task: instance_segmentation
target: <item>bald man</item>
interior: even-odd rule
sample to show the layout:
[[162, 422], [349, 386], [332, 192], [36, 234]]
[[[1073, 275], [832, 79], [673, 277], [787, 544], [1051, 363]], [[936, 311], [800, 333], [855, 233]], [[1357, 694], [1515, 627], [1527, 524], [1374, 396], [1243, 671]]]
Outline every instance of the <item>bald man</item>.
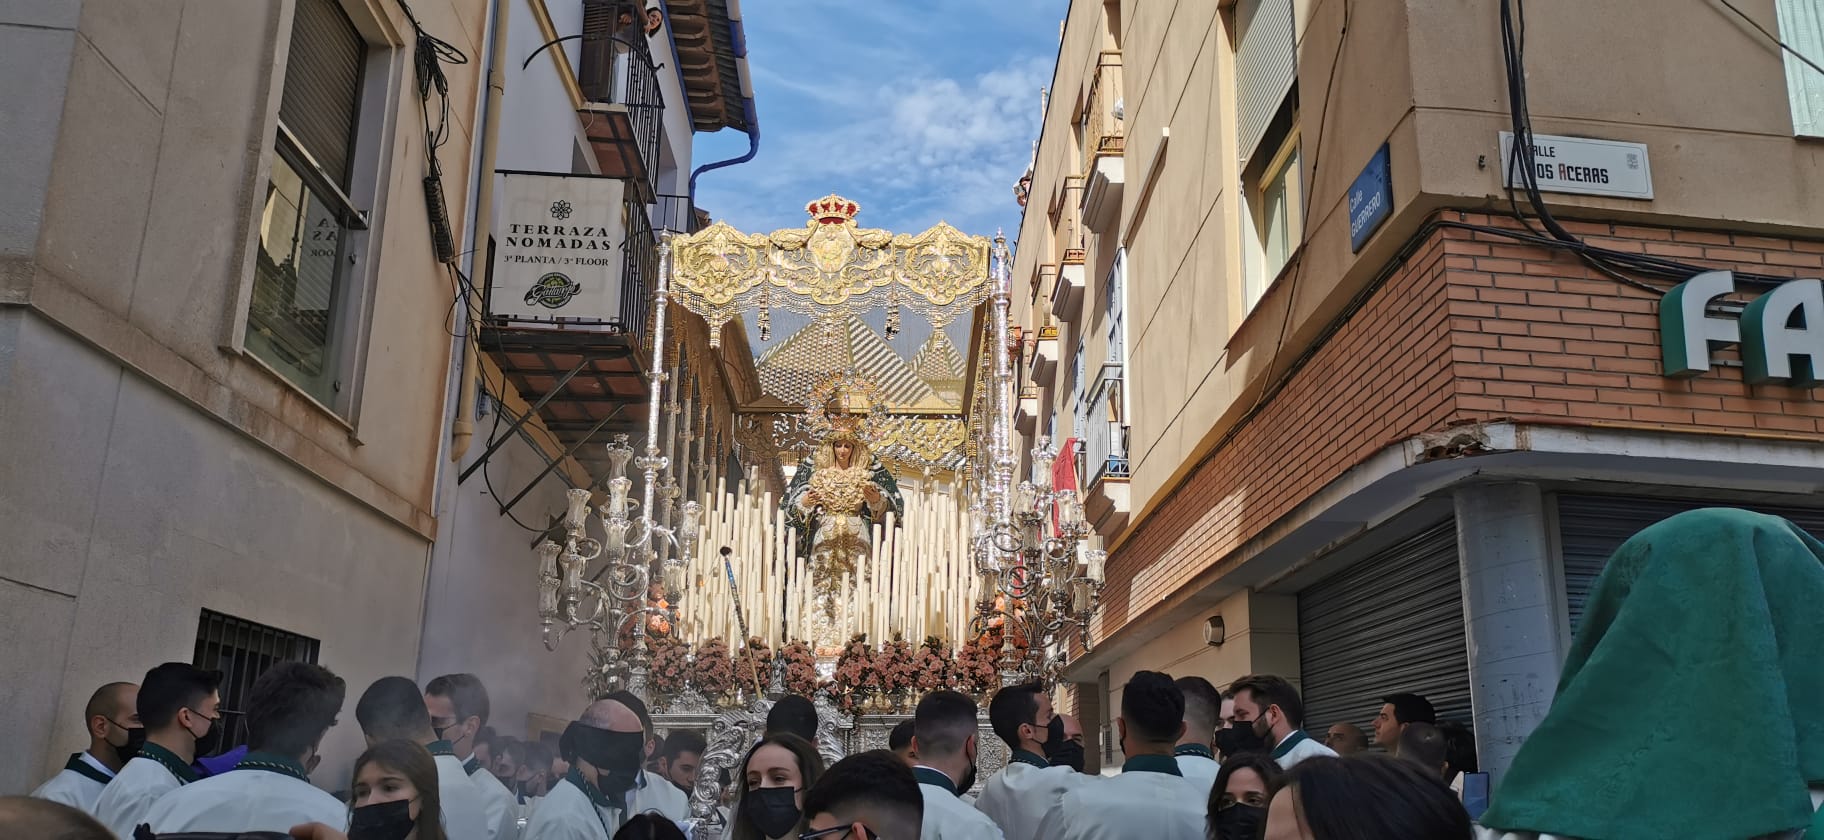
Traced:
[[0, 798], [0, 837], [13, 838], [54, 838], [58, 840], [114, 840], [114, 836], [95, 820], [79, 810], [61, 803], [37, 798], [5, 796]]
[[125, 763], [137, 754], [145, 733], [136, 711], [137, 685], [129, 682], [113, 682], [100, 687], [90, 697], [84, 711], [85, 728], [91, 740], [87, 751], [71, 755], [63, 769], [33, 792], [30, 796], [67, 805], [89, 814], [106, 786]]
[[522, 840], [609, 840], [634, 812], [629, 805], [629, 794], [638, 782], [644, 754], [645, 731], [639, 716], [626, 705], [611, 698], [593, 702], [578, 720], [567, 728], [561, 741], [571, 771], [552, 787], [532, 816]]
[[1331, 726], [1326, 735], [1325, 743], [1342, 757], [1364, 752], [1368, 745], [1365, 733], [1357, 726], [1343, 721]]

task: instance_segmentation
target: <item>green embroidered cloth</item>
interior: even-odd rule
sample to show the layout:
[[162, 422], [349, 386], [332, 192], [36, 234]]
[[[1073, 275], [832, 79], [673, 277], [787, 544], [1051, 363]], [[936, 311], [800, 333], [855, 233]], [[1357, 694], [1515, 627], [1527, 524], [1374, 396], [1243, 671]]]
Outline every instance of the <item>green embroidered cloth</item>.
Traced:
[[1481, 824], [1502, 830], [1542, 832], [1588, 840], [1660, 839], [1733, 840], [1806, 827], [1814, 818], [1806, 786], [1824, 778], [1824, 546], [1784, 519], [1731, 509], [1706, 509], [1681, 514], [1641, 531], [1616, 551], [1598, 581], [1566, 661], [1551, 710], [1517, 755]]

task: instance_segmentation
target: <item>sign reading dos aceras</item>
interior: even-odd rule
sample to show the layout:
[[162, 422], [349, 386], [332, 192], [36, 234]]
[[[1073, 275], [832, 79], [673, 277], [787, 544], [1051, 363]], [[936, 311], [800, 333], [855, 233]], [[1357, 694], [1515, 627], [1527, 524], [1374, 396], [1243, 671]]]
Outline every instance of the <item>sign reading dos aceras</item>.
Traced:
[[[1646, 144], [1551, 135], [1533, 134], [1532, 139], [1532, 169], [1534, 180], [1541, 191], [1592, 195], [1633, 199], [1653, 199], [1653, 192]], [[1516, 187], [1522, 183], [1517, 176], [1527, 162], [1513, 156], [1514, 134], [1504, 131], [1499, 134], [1504, 187]]]
[[1739, 320], [1708, 311], [1711, 300], [1736, 292], [1733, 271], [1712, 271], [1699, 274], [1669, 290], [1661, 300], [1659, 310], [1663, 364], [1666, 376], [1684, 378], [1710, 370], [1712, 349], [1739, 343], [1746, 383], [1814, 386], [1824, 365], [1824, 280], [1798, 279], [1787, 281], [1748, 302]]
[[614, 321], [620, 320], [623, 259], [622, 241], [626, 238], [622, 181], [608, 178], [537, 173], [501, 172], [497, 174], [497, 203], [493, 235], [493, 269], [489, 298], [489, 314], [521, 320], [552, 321], [556, 319]]

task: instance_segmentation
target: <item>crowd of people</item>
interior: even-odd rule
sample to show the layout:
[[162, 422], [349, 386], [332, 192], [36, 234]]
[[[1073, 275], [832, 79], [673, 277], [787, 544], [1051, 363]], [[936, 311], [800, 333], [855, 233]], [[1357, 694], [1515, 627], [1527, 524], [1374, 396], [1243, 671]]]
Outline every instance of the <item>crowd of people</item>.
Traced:
[[[386, 677], [365, 688], [354, 708], [367, 744], [340, 799], [309, 782], [321, 742], [344, 706], [346, 685], [325, 667], [299, 662], [276, 662], [255, 681], [244, 704], [246, 745], [222, 752], [221, 675], [181, 663], [157, 665], [138, 684], [114, 683], [96, 689], [83, 714], [89, 746], [29, 797], [0, 797], [0, 836], [76, 840], [196, 840], [265, 832], [312, 840], [676, 840], [707, 824], [736, 840], [1042, 840], [1524, 840], [1652, 838], [1731, 840], [1824, 837], [1824, 620], [1824, 547], [1784, 520], [1738, 511], [1705, 510], [1674, 517], [1639, 534], [1615, 554], [1592, 594], [1550, 710], [1511, 762], [1500, 794], [1483, 815], [1473, 741], [1468, 728], [1440, 720], [1425, 696], [1388, 693], [1368, 733], [1350, 724], [1333, 724], [1320, 740], [1306, 732], [1302, 697], [1287, 678], [1247, 675], [1220, 689], [1202, 677], [1139, 671], [1123, 684], [1110, 738], [1123, 763], [1091, 774], [1079, 723], [1054, 709], [1046, 685], [1004, 686], [986, 704], [989, 728], [1010, 754], [1005, 767], [980, 780], [981, 710], [973, 698], [948, 689], [929, 692], [881, 748], [825, 764], [815, 706], [803, 696], [778, 699], [760, 736], [725, 777], [701, 779], [707, 746], [700, 732], [659, 733], [641, 699], [623, 691], [590, 703], [555, 744], [501, 737], [488, 728], [488, 692], [473, 674], [451, 674], [419, 686], [405, 677]], [[1693, 706], [1688, 687], [1725, 687], [1729, 714]], [[721, 805], [693, 819], [690, 794], [725, 790]]]

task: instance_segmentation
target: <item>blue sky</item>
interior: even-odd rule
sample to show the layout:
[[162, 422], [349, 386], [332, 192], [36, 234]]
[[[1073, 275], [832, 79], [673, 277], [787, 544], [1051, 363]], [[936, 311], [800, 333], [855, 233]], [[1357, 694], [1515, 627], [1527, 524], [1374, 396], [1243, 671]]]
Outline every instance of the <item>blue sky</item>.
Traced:
[[[742, 7], [761, 133], [760, 154], [751, 162], [706, 173], [698, 182], [697, 204], [738, 228], [758, 232], [805, 224], [804, 203], [835, 191], [862, 204], [860, 225], [915, 233], [943, 220], [969, 233], [991, 235], [1001, 227], [1013, 238], [1021, 215], [1010, 190], [1028, 162], [1041, 117], [1041, 89], [1050, 82], [1066, 0], [749, 0]], [[738, 156], [747, 149], [746, 135], [726, 131], [696, 137], [695, 164]]]

